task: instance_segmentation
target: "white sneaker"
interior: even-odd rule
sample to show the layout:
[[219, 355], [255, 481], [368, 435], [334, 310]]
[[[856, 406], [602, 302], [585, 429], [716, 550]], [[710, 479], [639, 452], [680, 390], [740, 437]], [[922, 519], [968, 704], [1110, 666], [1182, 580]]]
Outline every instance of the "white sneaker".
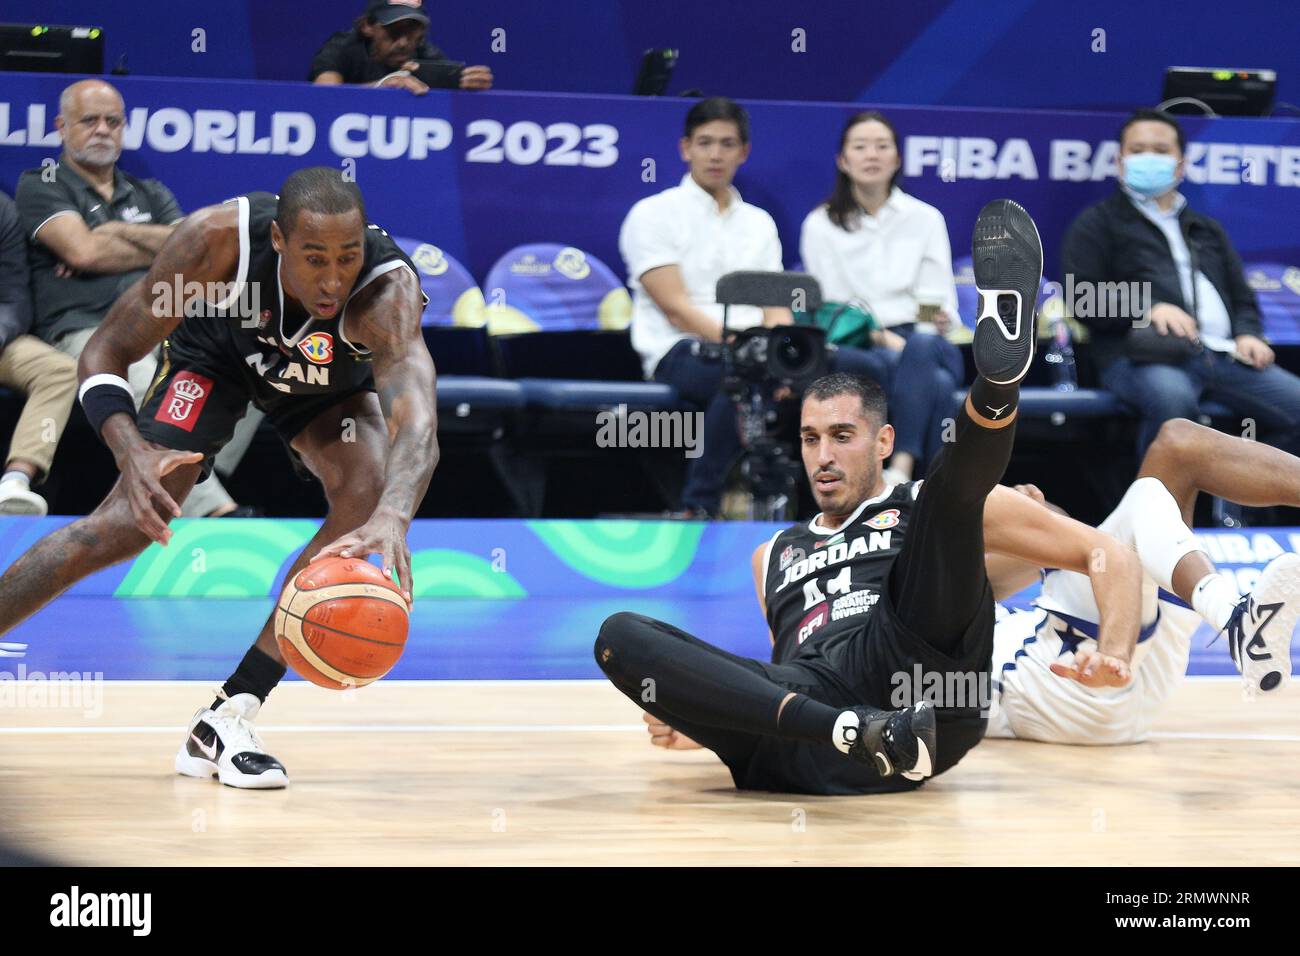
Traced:
[[48, 505], [44, 498], [32, 491], [25, 482], [14, 480], [0, 483], [0, 515], [14, 515], [45, 516], [48, 512]]
[[1288, 553], [1277, 557], [1266, 566], [1255, 589], [1236, 606], [1226, 628], [1230, 653], [1243, 677], [1248, 692], [1274, 693], [1283, 689], [1291, 678], [1291, 644], [1293, 631], [1300, 613], [1300, 555]]
[[215, 710], [206, 708], [199, 710], [191, 721], [186, 740], [181, 746], [175, 758], [175, 769], [180, 774], [193, 777], [218, 779], [222, 784], [240, 789], [278, 789], [287, 787], [289, 782], [284, 766], [267, 752], [252, 723], [262, 705], [254, 694], [243, 693], [226, 700]]

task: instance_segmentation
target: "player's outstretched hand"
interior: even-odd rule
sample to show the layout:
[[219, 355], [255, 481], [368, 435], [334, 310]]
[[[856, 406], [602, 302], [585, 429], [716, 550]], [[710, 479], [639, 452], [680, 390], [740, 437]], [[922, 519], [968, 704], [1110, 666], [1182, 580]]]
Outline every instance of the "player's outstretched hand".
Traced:
[[1131, 681], [1131, 671], [1128, 663], [1119, 658], [1085, 649], [1078, 649], [1074, 655], [1074, 665], [1068, 665], [1053, 661], [1050, 666], [1053, 673], [1061, 677], [1071, 679], [1090, 687], [1124, 687]]
[[163, 516], [180, 517], [181, 509], [161, 483], [162, 478], [182, 465], [201, 463], [204, 457], [202, 453], [157, 448], [147, 445], [138, 445], [125, 456], [120, 468], [124, 487], [137, 527], [152, 540], [165, 547], [171, 538], [172, 532]]
[[382, 558], [382, 566], [385, 576], [391, 577], [394, 567], [398, 574], [398, 582], [409, 607], [412, 603], [412, 588], [411, 557], [406, 538], [407, 525], [399, 516], [378, 510], [364, 525], [323, 548], [311, 558], [313, 562], [325, 557], [364, 558], [372, 554], [379, 554]]
[[655, 746], [677, 750], [702, 749], [702, 745], [675, 730], [647, 711], [642, 717], [647, 726], [647, 730], [651, 737], [651, 743]]

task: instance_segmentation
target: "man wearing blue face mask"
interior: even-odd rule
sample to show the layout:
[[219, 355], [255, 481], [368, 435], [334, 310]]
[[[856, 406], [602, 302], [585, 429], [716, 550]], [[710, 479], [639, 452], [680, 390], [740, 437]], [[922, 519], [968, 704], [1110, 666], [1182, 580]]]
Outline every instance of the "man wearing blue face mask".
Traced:
[[[1262, 327], [1254, 293], [1247, 283], [1240, 259], [1219, 221], [1192, 210], [1178, 188], [1184, 174], [1185, 135], [1170, 114], [1140, 109], [1120, 129], [1120, 185], [1112, 197], [1083, 211], [1067, 231], [1062, 250], [1062, 273], [1072, 278], [1076, 292], [1092, 288], [1094, 308], [1077, 318], [1090, 329], [1102, 384], [1141, 416], [1138, 440], [1139, 460], [1165, 420], [1197, 417], [1201, 399], [1216, 400], [1244, 419], [1254, 419], [1261, 438], [1290, 452], [1300, 451], [1300, 378], [1276, 366], [1272, 349], [1261, 337]], [[1129, 308], [1102, 308], [1106, 303], [1128, 303]]]

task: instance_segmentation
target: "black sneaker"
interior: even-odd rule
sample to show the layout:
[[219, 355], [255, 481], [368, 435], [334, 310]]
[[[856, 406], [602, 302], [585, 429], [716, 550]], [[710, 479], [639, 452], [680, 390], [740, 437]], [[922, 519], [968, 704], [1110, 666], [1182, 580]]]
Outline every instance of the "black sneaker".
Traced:
[[1042, 277], [1043, 257], [1041, 242], [1034, 221], [1019, 204], [1006, 199], [992, 201], [983, 207], [975, 224], [972, 241], [973, 270], [980, 303], [980, 309], [972, 345], [974, 362], [981, 376], [994, 384], [1008, 385], [1020, 382], [1028, 372], [1034, 353], [1036, 334], [1036, 305]]
[[936, 747], [936, 720], [934, 706], [926, 701], [902, 710], [886, 712], [864, 707], [852, 708], [850, 712], [858, 716], [857, 726], [846, 720], [837, 727], [836, 746], [850, 757], [860, 762], [873, 765], [883, 779], [899, 773], [908, 780], [921, 781], [932, 774]]
[[1255, 589], [1237, 604], [1226, 627], [1229, 649], [1233, 660], [1242, 675], [1248, 693], [1260, 692], [1273, 694], [1285, 687], [1291, 676], [1291, 639], [1300, 611], [1300, 555], [1288, 553], [1277, 557], [1266, 566]]

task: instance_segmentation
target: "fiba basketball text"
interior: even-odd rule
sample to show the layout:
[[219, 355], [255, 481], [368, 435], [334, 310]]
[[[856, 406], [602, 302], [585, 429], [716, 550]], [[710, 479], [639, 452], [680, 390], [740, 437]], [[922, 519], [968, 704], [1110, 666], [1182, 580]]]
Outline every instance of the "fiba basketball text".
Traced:
[[29, 671], [20, 663], [14, 672], [0, 670], [0, 708], [79, 709], [86, 718], [100, 718], [103, 714], [103, 698], [104, 676], [102, 672], [51, 672]]
[[259, 282], [186, 281], [184, 276], [178, 273], [173, 276], [170, 282], [161, 280], [154, 283], [150, 290], [152, 296], [151, 313], [155, 318], [211, 318], [232, 317], [239, 318], [245, 328], [260, 327], [270, 316], [269, 312], [263, 315]]
[[639, 411], [629, 412], [624, 403], [612, 410], [599, 412], [596, 416], [596, 445], [601, 448], [682, 448], [686, 458], [699, 458], [702, 452], [704, 412], [661, 411], [647, 412]]
[[938, 708], [978, 709], [981, 717], [988, 717], [992, 701], [991, 674], [984, 671], [925, 671], [918, 662], [910, 672], [906, 671], [895, 672], [891, 677], [890, 707], [900, 709], [922, 702], [930, 703]]

